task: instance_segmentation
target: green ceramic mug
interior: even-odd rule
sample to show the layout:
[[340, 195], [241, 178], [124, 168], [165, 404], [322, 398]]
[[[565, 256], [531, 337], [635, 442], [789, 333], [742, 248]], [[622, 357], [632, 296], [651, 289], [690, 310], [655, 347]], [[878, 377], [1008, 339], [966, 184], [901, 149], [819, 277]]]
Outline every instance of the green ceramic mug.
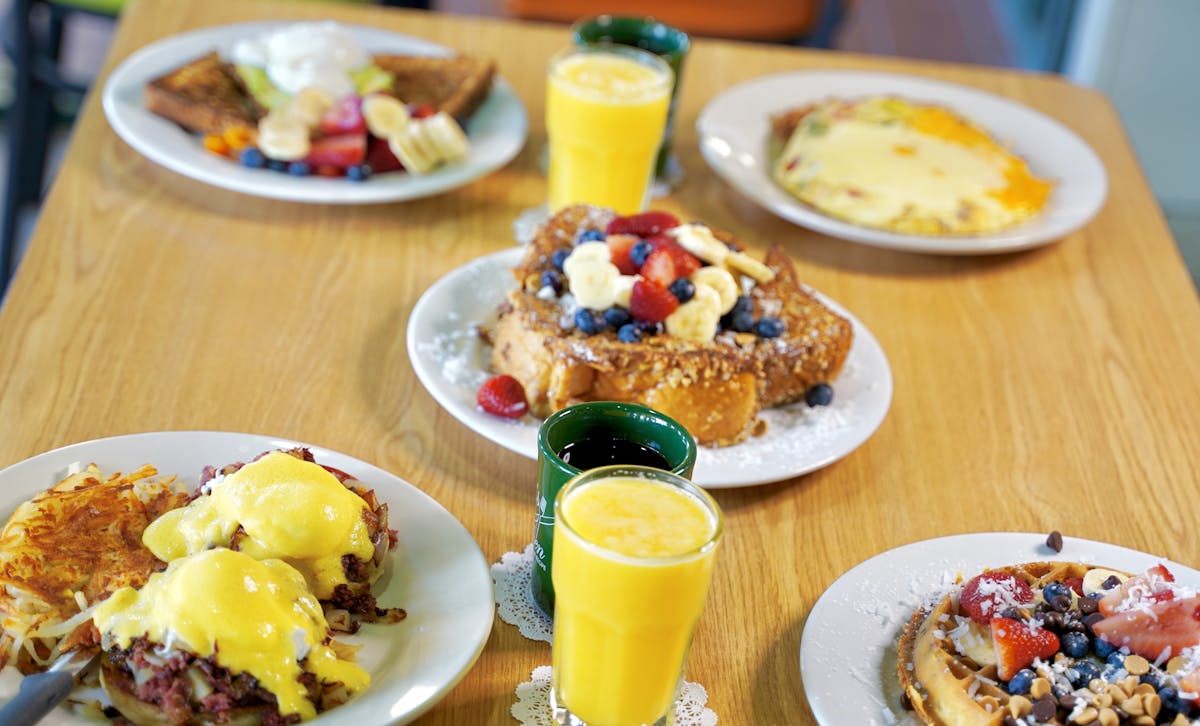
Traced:
[[683, 426], [664, 414], [640, 404], [616, 402], [587, 402], [565, 408], [551, 415], [542, 423], [538, 433], [538, 458], [539, 464], [537, 508], [534, 537], [534, 568], [531, 586], [533, 599], [546, 614], [552, 616], [554, 609], [554, 591], [551, 579], [554, 523], [553, 502], [566, 482], [588, 469], [614, 464], [636, 464], [654, 466], [688, 478], [692, 475], [697, 453], [696, 441]]
[[644, 17], [601, 15], [579, 21], [572, 26], [572, 40], [577, 45], [616, 44], [636, 47], [654, 54], [666, 61], [673, 71], [675, 79], [670, 102], [667, 121], [662, 144], [656, 161], [655, 174], [656, 179], [670, 183], [682, 174], [670, 152], [676, 108], [677, 92], [679, 87], [683, 63], [690, 46], [690, 39], [687, 33], [650, 18]]

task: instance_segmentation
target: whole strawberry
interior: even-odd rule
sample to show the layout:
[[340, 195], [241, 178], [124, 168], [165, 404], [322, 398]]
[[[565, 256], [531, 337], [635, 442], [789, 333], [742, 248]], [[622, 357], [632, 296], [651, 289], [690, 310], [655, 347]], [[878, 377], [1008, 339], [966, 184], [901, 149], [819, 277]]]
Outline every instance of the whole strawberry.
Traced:
[[522, 385], [513, 377], [507, 374], [494, 376], [486, 380], [477, 391], [477, 404], [486, 412], [493, 415], [514, 419], [519, 418], [527, 412], [528, 406]]
[[1023, 581], [1011, 574], [999, 572], [985, 572], [975, 577], [964, 586], [960, 595], [960, 608], [978, 624], [987, 625], [991, 619], [1000, 615], [1009, 608], [1033, 603], [1034, 594], [1031, 588]]

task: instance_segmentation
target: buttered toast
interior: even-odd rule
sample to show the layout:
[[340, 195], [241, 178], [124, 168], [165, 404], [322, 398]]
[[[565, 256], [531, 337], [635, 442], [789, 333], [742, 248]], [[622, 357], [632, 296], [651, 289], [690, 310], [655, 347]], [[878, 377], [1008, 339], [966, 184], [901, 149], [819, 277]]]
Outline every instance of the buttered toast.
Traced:
[[238, 80], [229, 64], [223, 62], [216, 51], [203, 56], [150, 81], [145, 88], [145, 99], [147, 107], [151, 112], [169, 119], [192, 132], [208, 134], [219, 134], [229, 128], [239, 126], [254, 126], [260, 114], [260, 110]]
[[[521, 263], [512, 271], [521, 284], [504, 302], [492, 338], [491, 366], [496, 373], [513, 375], [523, 386], [531, 412], [542, 417], [573, 403], [592, 400], [632, 401], [648, 405], [678, 420], [704, 445], [721, 446], [737, 443], [755, 431], [759, 410], [801, 399], [813, 385], [835, 381], [853, 341], [852, 325], [800, 284], [793, 266], [780, 247], [773, 247], [761, 263], [740, 252], [741, 244], [730, 235], [713, 231], [706, 253], [724, 258], [721, 264], [708, 263], [679, 249], [693, 244], [703, 226], [672, 224], [638, 230], [638, 217], [620, 218], [611, 211], [577, 205], [560, 211], [538, 230]], [[624, 270], [611, 281], [616, 288], [611, 305], [589, 309], [597, 292], [595, 281], [608, 273], [605, 263]], [[662, 277], [661, 262], [668, 256], [682, 258], [679, 278]], [[604, 245], [617, 252], [598, 266], [582, 265], [592, 253], [603, 257]], [[637, 273], [627, 258], [631, 238], [640, 241], [631, 247]], [[556, 277], [563, 283], [562, 295], [552, 292]], [[647, 246], [658, 245], [642, 260]]]
[[405, 103], [431, 106], [459, 120], [464, 120], [472, 116], [490, 93], [495, 72], [495, 61], [463, 56], [446, 58], [392, 55], [376, 55], [374, 64], [394, 77], [390, 93]]

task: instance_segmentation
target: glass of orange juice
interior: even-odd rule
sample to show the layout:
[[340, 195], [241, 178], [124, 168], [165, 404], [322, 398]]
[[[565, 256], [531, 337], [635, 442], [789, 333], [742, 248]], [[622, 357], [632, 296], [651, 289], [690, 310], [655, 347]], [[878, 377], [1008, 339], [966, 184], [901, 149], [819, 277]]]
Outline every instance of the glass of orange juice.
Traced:
[[643, 211], [647, 202], [657, 156], [663, 140], [674, 75], [666, 61], [641, 49], [617, 45], [571, 47], [556, 54], [549, 64], [546, 109], [546, 121], [549, 138], [549, 206], [551, 214], [575, 202], [613, 208], [623, 215]]
[[588, 470], [566, 483], [556, 499], [552, 578], [556, 592], [553, 649], [553, 703], [557, 722], [593, 726], [623, 726], [670, 723], [692, 637], [707, 596], [716, 549], [723, 530], [723, 516], [716, 502], [702, 489], [677, 474], [649, 467], [617, 465]]

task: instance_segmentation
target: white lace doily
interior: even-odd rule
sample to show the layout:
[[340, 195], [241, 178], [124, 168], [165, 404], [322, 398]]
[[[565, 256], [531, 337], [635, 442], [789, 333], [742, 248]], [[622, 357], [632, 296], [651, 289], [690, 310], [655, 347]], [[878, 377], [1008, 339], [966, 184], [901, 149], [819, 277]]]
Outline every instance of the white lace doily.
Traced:
[[522, 553], [510, 552], [503, 555], [500, 561], [492, 565], [491, 570], [499, 616], [505, 622], [517, 626], [521, 634], [528, 639], [552, 643], [553, 623], [532, 600], [531, 583], [534, 566], [533, 544], [528, 544]]
[[[515, 691], [517, 700], [510, 709], [512, 716], [526, 726], [558, 726], [553, 718], [550, 705], [550, 694], [552, 679], [552, 666], [539, 666], [531, 673], [531, 680], [518, 685]], [[707, 699], [707, 693], [703, 686], [685, 681], [676, 704], [675, 726], [714, 726], [718, 720], [715, 712], [705, 706]]]

